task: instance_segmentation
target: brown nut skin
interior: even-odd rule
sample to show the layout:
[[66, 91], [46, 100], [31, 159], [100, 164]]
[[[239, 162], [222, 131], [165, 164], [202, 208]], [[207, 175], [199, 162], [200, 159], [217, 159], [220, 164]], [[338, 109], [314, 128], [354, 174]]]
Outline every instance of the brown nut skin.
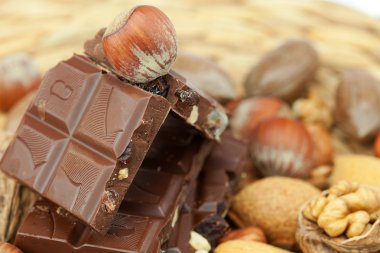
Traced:
[[238, 96], [237, 92], [233, 84], [231, 79], [224, 70], [219, 67], [216, 63], [206, 58], [196, 55], [189, 53], [179, 53], [175, 62], [171, 68], [176, 71], [185, 77], [190, 83], [203, 92], [221, 102], [230, 101], [228, 100], [236, 99]]
[[0, 252], [3, 253], [23, 253], [22, 251], [15, 246], [11, 244], [7, 243], [0, 242]]
[[306, 127], [310, 135], [314, 145], [313, 151], [314, 149], [314, 166], [319, 166], [324, 165], [331, 164], [333, 157], [334, 151], [333, 149], [332, 138], [329, 132], [322, 126], [321, 125], [307, 124]]
[[244, 228], [231, 231], [219, 240], [220, 243], [231, 240], [243, 240], [256, 241], [264, 243], [268, 242], [267, 241], [264, 232], [260, 228], [252, 226]]
[[238, 98], [236, 99], [235, 99], [231, 101], [230, 101], [224, 105], [224, 107], [228, 114], [232, 115], [241, 102], [245, 99], [241, 98]]
[[272, 176], [276, 175], [281, 176], [286, 176], [304, 178], [309, 177], [311, 170], [314, 166], [314, 160], [313, 142], [308, 132], [303, 124], [295, 120], [277, 117], [261, 121], [254, 130], [250, 139], [250, 154], [255, 167], [265, 176]]
[[269, 243], [278, 246], [289, 249], [295, 247], [295, 234], [297, 227], [297, 219], [299, 210], [305, 202], [320, 195], [321, 191], [303, 180], [285, 177], [268, 177], [252, 183], [244, 188], [234, 197], [231, 210], [244, 222], [245, 226], [258, 226], [264, 231]]
[[248, 96], [272, 96], [280, 98], [287, 102], [291, 102], [298, 97], [304, 91], [308, 81], [313, 79], [318, 65], [318, 57], [316, 51], [309, 42], [301, 40], [290, 40], [272, 51], [266, 54], [250, 72], [245, 83], [246, 92]]
[[256, 126], [262, 121], [266, 119], [278, 116], [291, 117], [291, 110], [285, 103], [278, 99], [274, 97], [254, 97], [242, 100], [236, 107], [230, 119], [230, 125], [234, 135], [245, 139], [246, 138], [250, 139], [250, 137]]
[[129, 11], [119, 14], [105, 32], [103, 36], [103, 47], [105, 56], [116, 72], [128, 80], [135, 83], [145, 83], [153, 80], [168, 73], [177, 56], [177, 39], [175, 30], [173, 25], [167, 16], [157, 8], [150, 6], [138, 6]]
[[0, 59], [0, 111], [7, 111], [17, 102], [27, 94], [31, 91], [37, 88], [41, 80], [39, 72], [32, 59], [30, 55], [23, 53], [18, 53]]
[[339, 127], [349, 138], [361, 141], [366, 141], [376, 136], [380, 129], [380, 82], [365, 70], [353, 69], [347, 71], [343, 74], [342, 79], [337, 89], [336, 96], [336, 106], [335, 115]]
[[378, 133], [374, 143], [373, 150], [374, 154], [376, 157], [380, 157], [380, 132], [379, 135]]

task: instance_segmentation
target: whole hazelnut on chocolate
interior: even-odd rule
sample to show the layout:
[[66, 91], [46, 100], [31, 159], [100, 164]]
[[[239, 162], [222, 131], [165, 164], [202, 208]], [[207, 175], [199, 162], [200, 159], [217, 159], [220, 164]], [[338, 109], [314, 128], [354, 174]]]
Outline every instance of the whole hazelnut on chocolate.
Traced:
[[272, 97], [254, 97], [252, 98], [244, 99], [236, 106], [230, 119], [230, 123], [233, 133], [237, 136], [244, 138], [252, 135], [253, 131], [260, 121], [277, 116], [291, 117], [291, 111], [289, 107], [279, 99]]
[[272, 176], [277, 175], [304, 178], [308, 177], [314, 165], [314, 161], [313, 142], [308, 132], [303, 124], [295, 120], [277, 117], [261, 121], [254, 130], [250, 139], [250, 154], [255, 167], [265, 176]]
[[107, 59], [116, 72], [128, 80], [135, 83], [145, 83], [153, 80], [168, 73], [176, 58], [177, 52], [177, 39], [175, 30], [173, 25], [167, 16], [157, 8], [150, 6], [137, 6], [131, 10], [120, 14], [116, 17], [112, 24], [108, 26], [103, 37], [103, 48]]
[[289, 40], [282, 45], [265, 55], [251, 71], [248, 76], [245, 85], [248, 96], [272, 96], [280, 98], [287, 102], [290, 102], [299, 97], [304, 90], [309, 80], [313, 79], [318, 65], [318, 56], [316, 51], [312, 45], [309, 42], [301, 40]]
[[39, 72], [30, 55], [23, 53], [18, 53], [0, 59], [0, 111], [7, 111], [17, 102], [28, 93], [33, 90], [37, 88], [40, 82], [40, 76]]

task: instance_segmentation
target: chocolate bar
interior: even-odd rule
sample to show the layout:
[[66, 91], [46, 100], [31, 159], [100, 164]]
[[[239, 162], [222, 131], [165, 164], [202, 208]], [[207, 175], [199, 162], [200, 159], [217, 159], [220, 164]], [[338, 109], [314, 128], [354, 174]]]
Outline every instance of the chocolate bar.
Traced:
[[26, 253], [68, 253], [75, 252], [82, 253], [147, 252], [160, 252], [161, 243], [168, 239], [176, 222], [178, 213], [190, 190], [190, 184], [197, 176], [213, 144], [201, 137], [197, 131], [191, 127], [186, 125], [175, 115], [170, 114], [167, 121], [163, 125], [123, 201], [108, 233], [104, 236], [94, 231], [60, 208], [46, 201], [38, 202], [34, 210], [27, 217], [19, 229], [16, 239], [16, 245]]
[[190, 234], [193, 229], [194, 225], [194, 209], [196, 198], [198, 192], [197, 188], [198, 184], [197, 180], [193, 180], [195, 181], [190, 185], [190, 190], [185, 202], [180, 210], [178, 218], [174, 228], [168, 241], [164, 243], [161, 247], [162, 253], [192, 253], [195, 251], [189, 243], [190, 239]]
[[17, 136], [4, 155], [0, 165], [1, 170], [56, 204], [62, 207], [98, 231], [105, 233], [109, 227], [116, 212], [159, 129], [169, 113], [170, 104], [163, 98], [121, 81], [112, 75], [104, 72], [86, 57], [75, 55], [71, 59], [62, 62], [48, 72], [43, 80], [39, 91], [34, 101], [27, 111], [17, 132]]
[[[205, 134], [204, 135], [211, 139], [220, 140], [220, 136], [228, 125], [228, 119], [223, 109], [216, 100], [206, 95], [186, 81], [186, 79], [174, 71], [170, 71], [168, 74], [155, 80], [154, 83], [134, 84], [152, 93], [165, 97], [171, 105], [173, 111], [190, 124]], [[94, 61], [105, 69], [103, 70], [113, 72], [116, 76], [116, 72], [112, 67], [107, 60], [104, 54], [102, 43], [102, 38], [105, 31], [105, 27], [97, 33], [93, 39], [86, 42], [84, 46], [85, 53]], [[124, 79], [120, 75], [119, 79]]]
[[221, 138], [221, 143], [215, 146], [202, 169], [198, 179], [198, 186], [195, 193], [189, 195], [186, 202], [181, 210], [178, 222], [172, 235], [166, 244], [162, 248], [165, 253], [190, 253], [194, 252], [189, 243], [190, 237], [190, 232], [194, 230], [204, 236], [210, 243], [214, 249], [219, 239], [229, 230], [229, 226], [224, 218], [230, 205], [232, 195], [237, 189], [237, 182], [242, 174], [245, 167], [245, 163], [248, 153], [247, 145], [234, 138], [230, 132], [224, 132]]
[[239, 180], [245, 168], [248, 155], [248, 150], [247, 145], [234, 138], [230, 132], [225, 132], [222, 136], [222, 143], [216, 146], [208, 158], [200, 176], [200, 186], [198, 199], [197, 203], [201, 203], [197, 207], [195, 213], [194, 230], [207, 238], [212, 246], [216, 246], [218, 240], [228, 231], [229, 227], [228, 223], [224, 219], [230, 206], [233, 193], [237, 192]]

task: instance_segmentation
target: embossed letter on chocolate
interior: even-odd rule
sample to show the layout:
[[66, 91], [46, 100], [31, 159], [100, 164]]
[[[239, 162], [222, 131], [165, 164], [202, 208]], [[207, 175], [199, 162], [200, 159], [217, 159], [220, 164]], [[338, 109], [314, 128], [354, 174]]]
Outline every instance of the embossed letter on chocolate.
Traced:
[[[170, 109], [169, 103], [163, 98], [121, 81], [112, 75], [106, 73], [85, 57], [75, 55], [71, 59], [61, 62], [47, 73], [34, 102], [29, 108], [17, 132], [17, 136], [4, 155], [0, 168], [6, 173], [68, 211], [100, 232], [106, 232], [125, 194], [157, 133], [167, 116]], [[123, 161], [117, 162], [121, 156]]]

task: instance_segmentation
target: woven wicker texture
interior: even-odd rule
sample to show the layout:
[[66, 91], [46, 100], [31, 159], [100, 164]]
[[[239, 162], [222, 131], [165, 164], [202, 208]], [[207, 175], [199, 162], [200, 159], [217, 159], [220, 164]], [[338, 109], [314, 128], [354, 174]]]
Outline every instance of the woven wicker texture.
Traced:
[[180, 49], [208, 57], [218, 62], [232, 77], [238, 90], [242, 92], [241, 85], [247, 73], [262, 54], [288, 38], [307, 38], [312, 40], [320, 54], [322, 67], [339, 70], [348, 67], [364, 67], [380, 78], [380, 22], [354, 10], [323, 1], [291, 0], [148, 0], [141, 1], [133, 0], [126, 1], [116, 0], [32, 0], [28, 1], [16, 0], [2, 0], [0, 6], [0, 56], [19, 51], [26, 51], [32, 53], [41, 69], [45, 71], [61, 60], [70, 57], [73, 52], [82, 52], [83, 42], [94, 35], [98, 29], [108, 25], [116, 14], [137, 4], [151, 4], [159, 7], [172, 19], [179, 37]]

